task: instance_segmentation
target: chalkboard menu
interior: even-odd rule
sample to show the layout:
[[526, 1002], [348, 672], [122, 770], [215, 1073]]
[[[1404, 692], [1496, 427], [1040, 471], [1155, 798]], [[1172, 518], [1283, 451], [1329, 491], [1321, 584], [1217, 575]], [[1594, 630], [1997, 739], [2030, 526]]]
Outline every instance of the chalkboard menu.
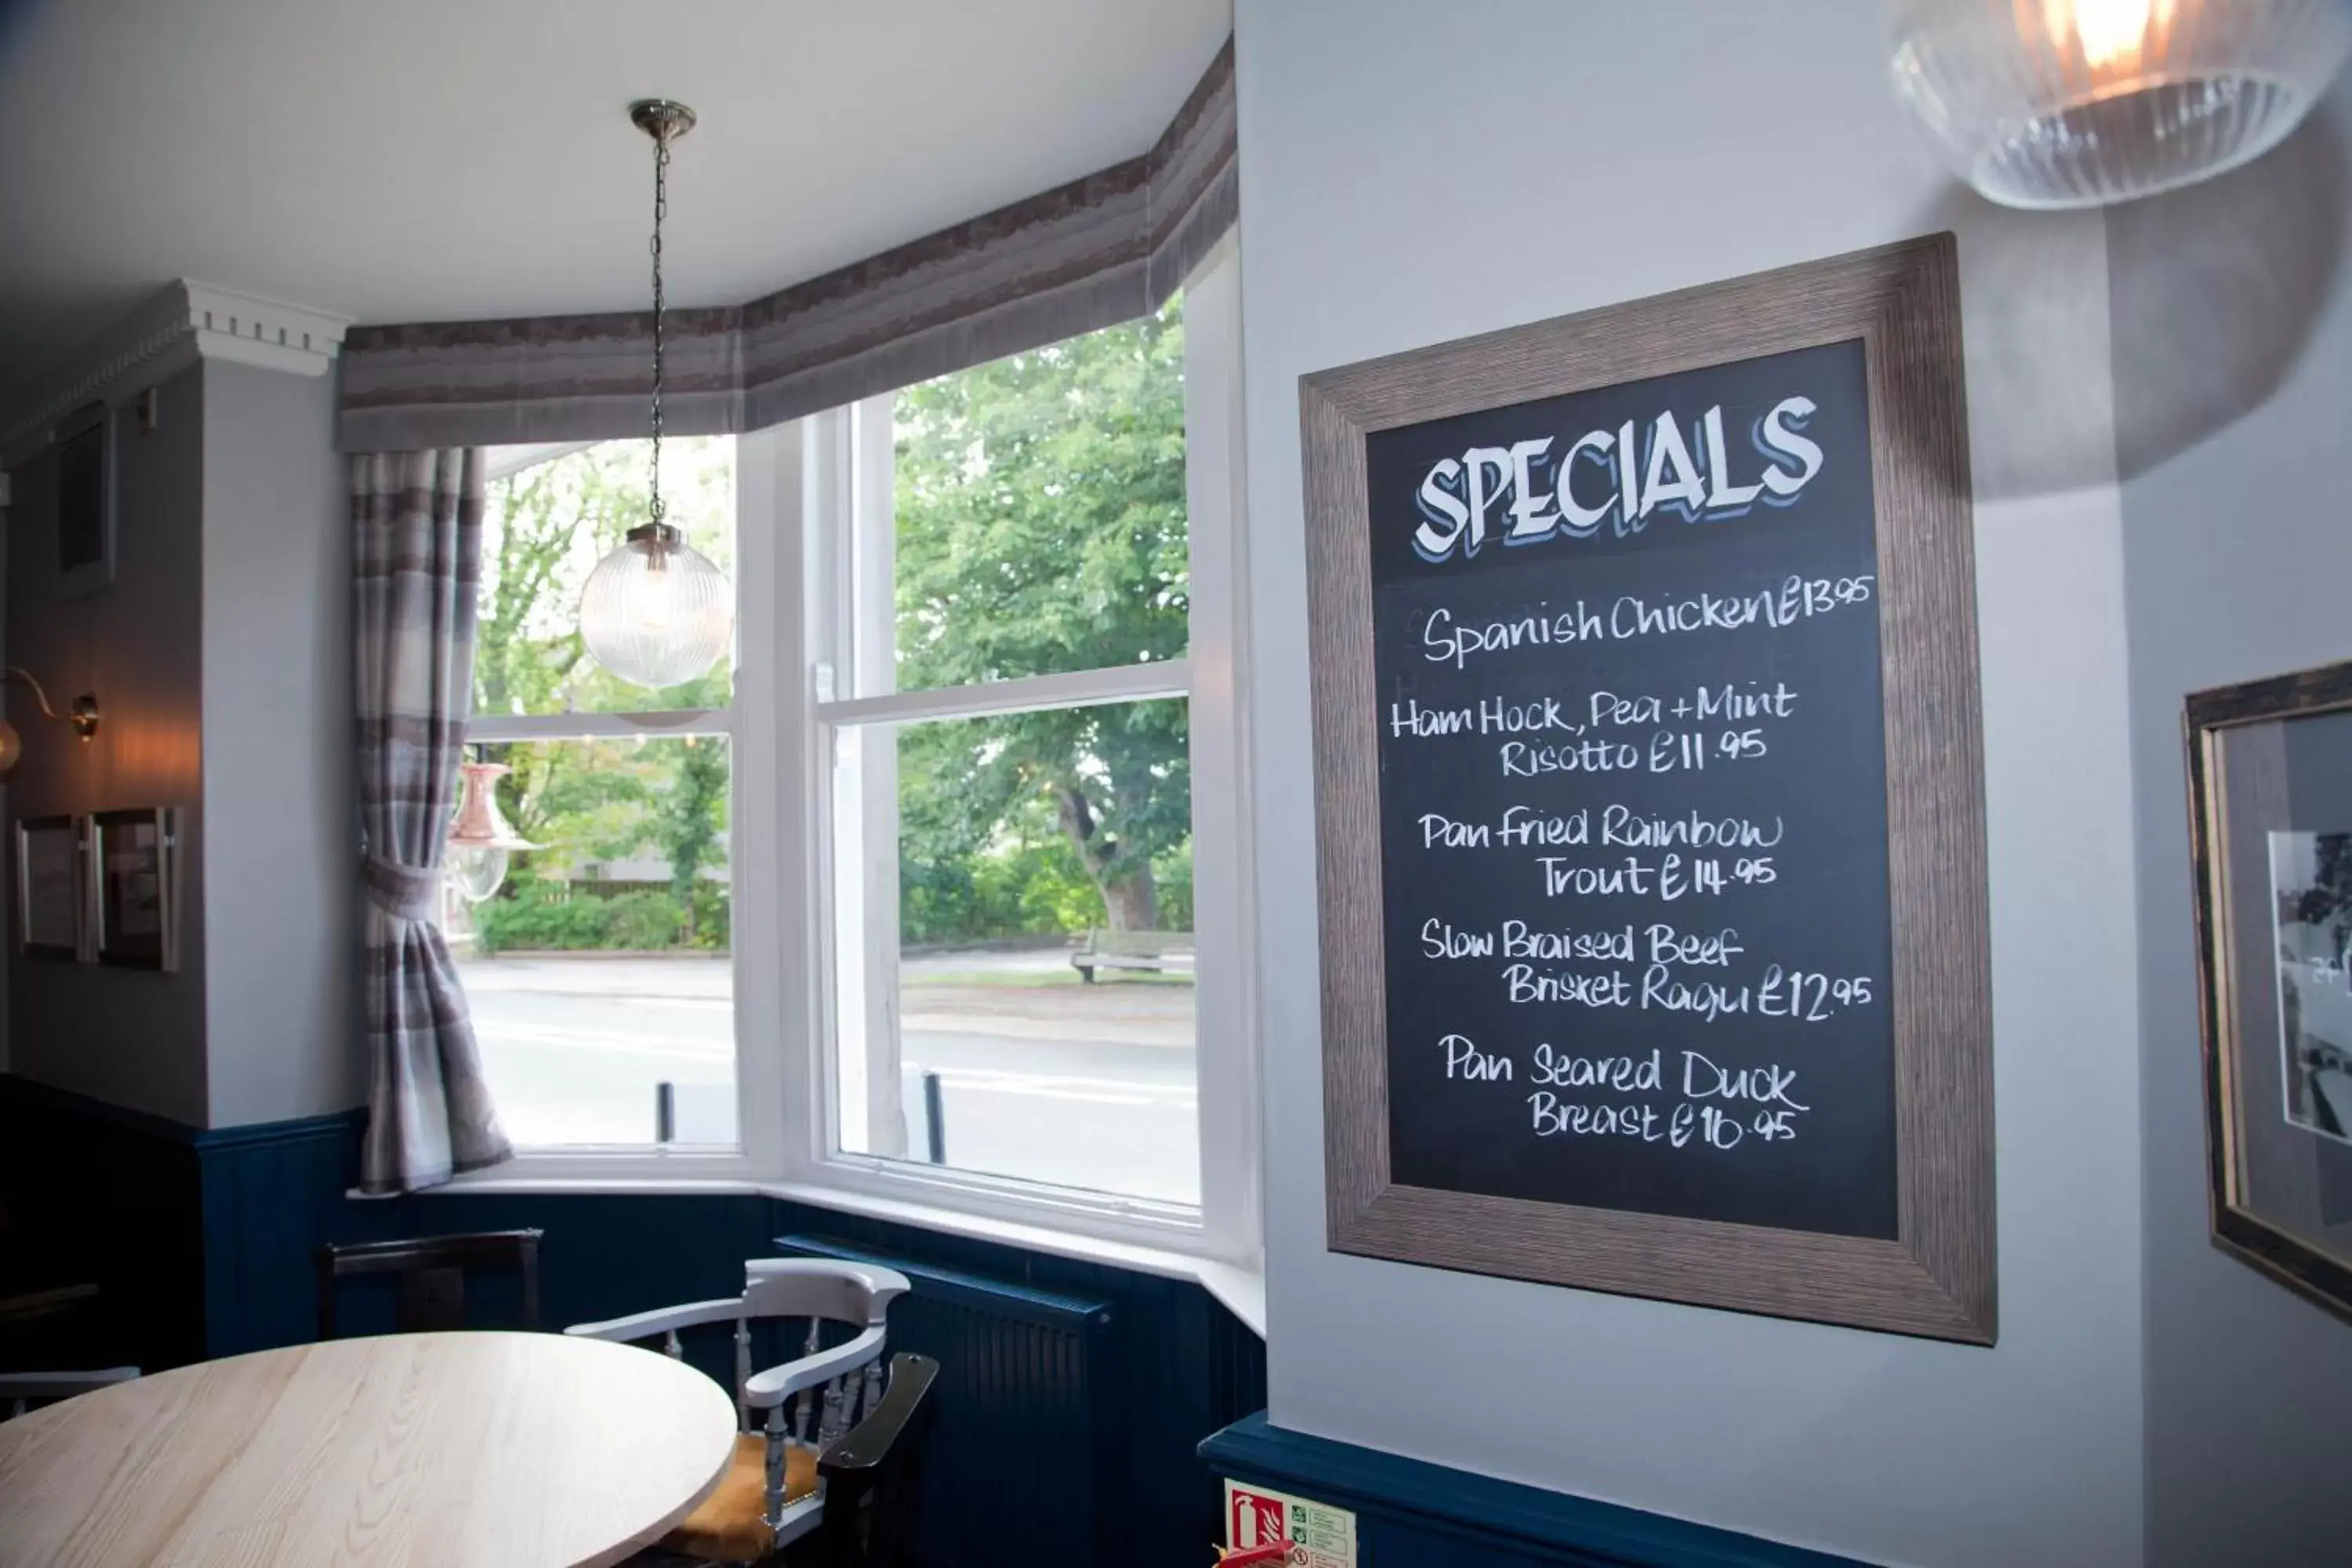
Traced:
[[1369, 439], [1392, 1171], [1406, 1184], [1891, 1239], [1896, 1232], [1885, 752], [1865, 365], [1861, 343], [1850, 341], [1384, 431]]
[[1989, 1343], [1992, 1332], [1990, 1081], [1980, 789], [1957, 322], [1948, 241], [1925, 241], [1328, 373], [1304, 383], [1314, 590], [1333, 1245], [1349, 1251]]

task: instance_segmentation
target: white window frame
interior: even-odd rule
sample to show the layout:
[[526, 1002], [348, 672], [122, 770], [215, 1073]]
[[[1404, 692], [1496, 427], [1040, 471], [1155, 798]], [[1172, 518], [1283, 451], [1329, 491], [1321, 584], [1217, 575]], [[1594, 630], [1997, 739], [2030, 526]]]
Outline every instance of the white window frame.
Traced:
[[[744, 441], [738, 439], [735, 563], [737, 645], [733, 700], [725, 707], [654, 711], [478, 716], [467, 723], [467, 744], [718, 736], [730, 743], [730, 963], [732, 967], [738, 1147], [640, 1143], [521, 1147], [503, 1164], [459, 1175], [440, 1191], [532, 1190], [551, 1186], [697, 1188], [716, 1184], [732, 1190], [774, 1174], [781, 1141], [783, 1070], [772, 1022], [782, 1006], [780, 977], [771, 964], [744, 965], [740, 955], [754, 942], [765, 952], [772, 943], [778, 888], [744, 873], [777, 834], [771, 814], [747, 811], [757, 780], [772, 777], [778, 654], [762, 593], [772, 579], [773, 531], [746, 528]], [[505, 472], [568, 455], [587, 444], [566, 444], [535, 451]]]
[[[808, 1042], [785, 1137], [785, 1180], [795, 1187], [1050, 1229], [1251, 1266], [1260, 1252], [1255, 1053], [1244, 799], [1245, 726], [1241, 702], [1240, 423], [1238, 268], [1230, 238], [1186, 285], [1185, 376], [1191, 615], [1188, 658], [901, 694], [888, 690], [889, 624], [860, 629], [854, 617], [888, 614], [888, 528], [854, 524], [890, 495], [890, 396], [802, 421], [803, 570], [807, 594], [805, 708], [796, 725], [804, 752], [803, 810], [812, 848], [797, 960], [814, 978], [803, 1026]], [[863, 931], [897, 928], [873, 900], [896, 900], [895, 860], [839, 890], [830, 859], [836, 810], [860, 810], [859, 801], [835, 802], [830, 757], [836, 738], [861, 726], [1171, 697], [1188, 700], [1192, 798], [1196, 963], [1196, 1061], [1202, 1191], [1199, 1207], [1032, 1183], [894, 1157], [886, 1142], [898, 1126], [895, 1072], [873, 1100], [872, 1154], [842, 1151], [843, 1058], [866, 1054], [835, 1050], [838, 1037], [875, 1029], [886, 1064], [896, 1051], [895, 1020], [866, 1014], [895, 1004], [895, 984], [867, 983], [865, 997], [836, 994], [834, 977], [862, 963], [896, 963], [896, 943], [866, 942], [863, 952], [835, 953], [844, 900], [867, 905]], [[867, 768], [862, 796], [895, 811], [895, 782], [876, 800], [877, 768]]]
[[[836, 700], [827, 668], [855, 639], [832, 621], [857, 600], [849, 574], [888, 570], [887, 560], [857, 561], [832, 546], [849, 540], [859, 493], [888, 494], [887, 397], [863, 405], [868, 439], [858, 441], [859, 407], [841, 408], [737, 437], [737, 663], [731, 707], [690, 713], [572, 715], [478, 721], [469, 741], [711, 733], [732, 737], [730, 857], [740, 1151], [631, 1145], [521, 1151], [511, 1163], [461, 1176], [437, 1191], [752, 1191], [1151, 1269], [1177, 1256], [1229, 1301], [1248, 1301], [1262, 1257], [1262, 1161], [1247, 756], [1244, 477], [1238, 237], [1229, 233], [1185, 284], [1185, 380], [1191, 600], [1188, 658], [914, 694], [871, 694], [881, 672], [864, 669], [866, 695]], [[832, 730], [849, 721], [940, 718], [1000, 710], [1181, 695], [1190, 700], [1201, 1205], [1196, 1209], [835, 1151], [835, 977], [829, 830]], [[874, 897], [896, 898], [896, 866], [866, 883]]]

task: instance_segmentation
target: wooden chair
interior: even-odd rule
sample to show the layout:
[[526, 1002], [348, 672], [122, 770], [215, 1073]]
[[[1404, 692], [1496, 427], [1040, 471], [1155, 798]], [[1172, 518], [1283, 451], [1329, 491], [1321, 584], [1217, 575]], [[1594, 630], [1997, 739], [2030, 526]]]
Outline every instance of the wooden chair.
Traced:
[[140, 1377], [140, 1368], [127, 1366], [91, 1371], [0, 1373], [0, 1421], [24, 1415], [34, 1405], [50, 1404]]
[[107, 1357], [112, 1348], [112, 1338], [104, 1332], [98, 1285], [86, 1281], [0, 1298], [0, 1364], [26, 1366], [86, 1365]]
[[316, 1253], [319, 1295], [319, 1338], [329, 1341], [337, 1337], [337, 1286], [346, 1277], [390, 1273], [398, 1276], [397, 1332], [425, 1332], [457, 1330], [466, 1327], [466, 1278], [468, 1273], [519, 1273], [521, 1297], [520, 1327], [536, 1331], [540, 1325], [538, 1257], [542, 1230], [525, 1229], [322, 1247]]
[[[568, 1328], [566, 1333], [626, 1342], [659, 1338], [669, 1355], [682, 1356], [681, 1330], [731, 1321], [740, 1430], [733, 1463], [715, 1491], [660, 1544], [666, 1550], [707, 1562], [759, 1563], [817, 1531], [828, 1510], [832, 1477], [823, 1472], [821, 1458], [845, 1436], [891, 1409], [902, 1427], [930, 1379], [927, 1373], [894, 1407], [883, 1362], [888, 1304], [910, 1288], [905, 1276], [879, 1266], [824, 1259], [772, 1259], [747, 1261], [745, 1291], [739, 1297], [685, 1304]], [[752, 1322], [778, 1319], [804, 1322], [800, 1357], [761, 1372], [752, 1368]], [[863, 1444], [848, 1448], [837, 1474], [851, 1474]], [[853, 1480], [845, 1491], [865, 1496], [870, 1481]], [[844, 1342], [825, 1349], [824, 1341], [845, 1333]]]

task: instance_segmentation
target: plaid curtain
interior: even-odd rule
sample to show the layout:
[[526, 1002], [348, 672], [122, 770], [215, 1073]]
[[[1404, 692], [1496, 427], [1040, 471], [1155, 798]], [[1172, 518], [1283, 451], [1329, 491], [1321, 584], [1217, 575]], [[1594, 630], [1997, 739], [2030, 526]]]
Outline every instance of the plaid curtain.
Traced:
[[440, 861], [452, 813], [470, 703], [484, 481], [480, 449], [375, 453], [352, 459], [351, 488], [355, 542], [357, 718], [363, 885], [366, 896], [363, 1031], [371, 1062], [370, 1116], [362, 1157], [362, 1189], [387, 1194], [444, 1184], [456, 1173], [493, 1164], [512, 1156], [488, 1093], [462, 989], [439, 927]]

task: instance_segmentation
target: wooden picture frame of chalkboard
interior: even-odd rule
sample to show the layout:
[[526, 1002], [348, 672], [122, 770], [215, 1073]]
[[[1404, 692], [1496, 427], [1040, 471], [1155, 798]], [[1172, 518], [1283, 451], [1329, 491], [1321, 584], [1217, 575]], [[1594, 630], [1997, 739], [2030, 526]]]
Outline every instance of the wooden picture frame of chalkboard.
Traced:
[[1342, 1253], [1988, 1346], [1998, 1331], [1990, 947], [1970, 494], [1956, 243], [1943, 234], [1319, 372], [1300, 379], [1316, 753], [1328, 1246]]

